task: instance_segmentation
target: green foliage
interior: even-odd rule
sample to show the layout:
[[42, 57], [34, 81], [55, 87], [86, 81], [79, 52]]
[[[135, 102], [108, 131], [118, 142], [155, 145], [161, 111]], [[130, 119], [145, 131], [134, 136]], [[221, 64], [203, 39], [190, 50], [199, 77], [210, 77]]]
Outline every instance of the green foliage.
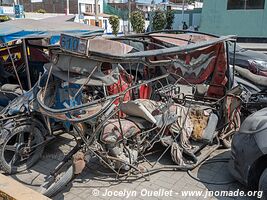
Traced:
[[38, 13], [46, 14], [45, 13], [47, 12], [43, 9], [39, 9], [35, 12]]
[[174, 12], [172, 10], [168, 10], [166, 13], [166, 29], [172, 29], [172, 25], [174, 20]]
[[112, 32], [116, 37], [119, 31], [119, 27], [120, 21], [118, 16], [112, 15], [114, 16], [109, 17], [109, 23], [111, 24], [112, 30]]
[[0, 22], [10, 21], [9, 20], [11, 19], [9, 17], [4, 15], [5, 16], [0, 16]]
[[163, 30], [165, 28], [166, 22], [166, 17], [164, 13], [162, 11], [158, 10], [155, 13], [154, 17], [153, 18], [153, 28], [155, 31], [159, 30]]
[[137, 32], [135, 33], [140, 33], [144, 32], [145, 25], [145, 21], [144, 17], [142, 13], [138, 11], [135, 11], [131, 13], [131, 17], [130, 18], [131, 24], [133, 28], [133, 31]]

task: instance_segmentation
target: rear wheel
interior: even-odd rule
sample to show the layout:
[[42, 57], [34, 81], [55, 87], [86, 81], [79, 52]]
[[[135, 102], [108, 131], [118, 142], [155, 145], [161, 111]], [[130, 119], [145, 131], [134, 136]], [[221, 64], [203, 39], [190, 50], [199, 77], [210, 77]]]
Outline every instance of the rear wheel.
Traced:
[[44, 142], [44, 137], [42, 131], [46, 130], [41, 127], [34, 122], [31, 122], [14, 128], [10, 134], [6, 137], [5, 137], [3, 142], [0, 148], [0, 166], [2, 170], [9, 174], [16, 173], [25, 170], [29, 168], [37, 162], [42, 155], [44, 149], [44, 145], [40, 144]]
[[267, 169], [265, 169], [260, 178], [259, 185], [259, 191], [260, 191], [264, 192], [262, 194], [261, 200], [267, 200]]

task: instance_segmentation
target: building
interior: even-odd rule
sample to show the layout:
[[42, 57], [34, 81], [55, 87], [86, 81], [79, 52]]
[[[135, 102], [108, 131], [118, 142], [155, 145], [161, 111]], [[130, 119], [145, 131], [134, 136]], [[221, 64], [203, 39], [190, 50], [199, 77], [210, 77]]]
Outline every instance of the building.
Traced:
[[[66, 0], [41, 0], [41, 2], [36, 2], [32, 3], [32, 0], [20, 0], [20, 5], [21, 3], [24, 7], [25, 12], [35, 12], [40, 9], [42, 9], [46, 11], [48, 13], [66, 13], [66, 7], [67, 9]], [[69, 0], [69, 12], [72, 14], [77, 14], [78, 12], [78, 0]]]
[[240, 1], [234, 0], [204, 0], [201, 18], [200, 27], [200, 31], [221, 35], [236, 35], [242, 39], [267, 38], [267, 0], [244, 0]]
[[[79, 15], [77, 15], [76, 21], [81, 23], [81, 22], [89, 25], [102, 27], [105, 31], [105, 33], [110, 33], [113, 31], [109, 22], [109, 17], [112, 15], [106, 14], [104, 12], [104, 1], [102, 0], [98, 0], [97, 15], [97, 19], [96, 21], [95, 12], [95, 0], [78, 0], [79, 4], [78, 11]], [[119, 32], [120, 33], [124, 32], [124, 26], [125, 26], [122, 19], [120, 19], [120, 23]]]
[[[88, 13], [95, 14], [95, 0], [78, 0], [79, 10], [78, 8], [78, 13]], [[98, 0], [97, 13], [103, 13], [103, 0]]]
[[109, 0], [106, 2], [111, 3], [125, 3], [127, 1], [125, 0]]
[[[66, 0], [39, 0], [42, 2], [34, 2], [33, 4], [32, 0], [20, 0], [20, 4], [22, 4], [23, 5], [26, 12], [35, 12], [40, 9], [44, 9], [47, 13], [66, 13], [66, 11], [67, 5]], [[69, 13], [72, 14], [76, 14], [86, 12], [94, 13], [95, 6], [95, 0], [69, 0]], [[98, 13], [102, 13], [103, 11], [103, 0], [98, 0]]]

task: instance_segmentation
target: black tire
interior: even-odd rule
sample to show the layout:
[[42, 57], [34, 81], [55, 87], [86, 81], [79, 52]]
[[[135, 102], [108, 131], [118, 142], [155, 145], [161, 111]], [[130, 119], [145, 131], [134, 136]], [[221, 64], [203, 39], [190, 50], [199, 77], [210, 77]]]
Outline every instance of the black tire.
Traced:
[[259, 186], [258, 190], [263, 192], [262, 195], [261, 200], [267, 200], [267, 169], [265, 169], [262, 174], [259, 181]]
[[[11, 174], [15, 173], [20, 172], [29, 168], [35, 164], [39, 160], [43, 153], [44, 149], [44, 145], [37, 146], [37, 147], [27, 153], [23, 152], [23, 147], [25, 150], [25, 147], [29, 138], [30, 134], [33, 129], [34, 132], [31, 145], [30, 146], [36, 145], [44, 142], [44, 132], [45, 130], [40, 123], [31, 121], [31, 123], [23, 124], [16, 127], [12, 130], [12, 133], [6, 137], [0, 147], [0, 168], [6, 173]], [[31, 125], [35, 122], [35, 126]]]
[[74, 176], [74, 169], [72, 165], [67, 168], [67, 169], [64, 173], [59, 175], [61, 177], [55, 177], [49, 176], [44, 183], [40, 186], [40, 190], [42, 194], [48, 197], [54, 196], [55, 195], [60, 191], [71, 181]]

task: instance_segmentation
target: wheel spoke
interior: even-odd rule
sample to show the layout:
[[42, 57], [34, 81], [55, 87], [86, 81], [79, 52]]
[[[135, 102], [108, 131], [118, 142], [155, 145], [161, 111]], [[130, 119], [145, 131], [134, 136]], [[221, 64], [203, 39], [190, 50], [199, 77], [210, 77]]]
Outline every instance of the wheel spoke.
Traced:
[[31, 146], [36, 144], [37, 142], [37, 138], [33, 136], [33, 137], [30, 143]]
[[14, 165], [18, 158], [18, 154], [16, 153], [15, 153], [10, 162], [11, 167], [13, 165]]
[[5, 148], [5, 150], [11, 151], [15, 152], [16, 150], [16, 146], [14, 145], [6, 145]]
[[23, 132], [19, 134], [18, 139], [18, 143], [20, 144], [25, 142], [24, 139], [24, 133]]

